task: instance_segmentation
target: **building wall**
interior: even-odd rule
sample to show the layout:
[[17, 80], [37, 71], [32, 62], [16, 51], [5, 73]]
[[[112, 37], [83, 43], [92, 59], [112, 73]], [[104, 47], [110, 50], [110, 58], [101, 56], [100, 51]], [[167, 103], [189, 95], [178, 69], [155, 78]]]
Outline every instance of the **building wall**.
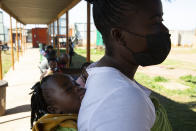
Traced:
[[3, 22], [3, 12], [0, 11], [0, 41], [4, 42], [8, 42], [8, 30], [5, 26]]
[[196, 46], [196, 31], [184, 31], [170, 30], [171, 38], [172, 45], [177, 46], [191, 47]]
[[[82, 46], [86, 46], [87, 42], [87, 24], [85, 23], [75, 23], [74, 27], [75, 33], [79, 39], [80, 41], [79, 45], [80, 44]], [[97, 36], [96, 32], [96, 28], [94, 24], [92, 22], [91, 25], [91, 35], [90, 33], [91, 37], [91, 46], [95, 46], [96, 44], [96, 36]]]

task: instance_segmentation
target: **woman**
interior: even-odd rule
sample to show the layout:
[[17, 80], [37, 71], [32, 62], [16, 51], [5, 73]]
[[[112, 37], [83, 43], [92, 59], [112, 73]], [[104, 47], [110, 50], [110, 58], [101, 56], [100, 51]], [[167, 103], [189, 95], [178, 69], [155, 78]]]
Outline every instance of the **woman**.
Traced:
[[139, 84], [134, 81], [134, 76], [137, 70], [138, 66], [147, 66], [159, 64], [163, 62], [169, 54], [171, 47], [170, 37], [168, 29], [162, 23], [163, 19], [162, 18], [163, 13], [162, 8], [162, 4], [160, 0], [86, 0], [93, 4], [93, 15], [95, 24], [97, 28], [102, 34], [104, 43], [106, 47], [106, 51], [104, 56], [101, 60], [97, 62], [96, 67], [87, 70], [88, 74], [89, 75], [85, 85], [87, 89], [86, 93], [81, 105], [78, 121], [78, 127], [79, 131], [112, 131], [116, 130], [121, 131], [150, 131], [154, 124], [156, 119], [155, 108], [149, 96], [150, 94], [146, 90], [141, 88]]

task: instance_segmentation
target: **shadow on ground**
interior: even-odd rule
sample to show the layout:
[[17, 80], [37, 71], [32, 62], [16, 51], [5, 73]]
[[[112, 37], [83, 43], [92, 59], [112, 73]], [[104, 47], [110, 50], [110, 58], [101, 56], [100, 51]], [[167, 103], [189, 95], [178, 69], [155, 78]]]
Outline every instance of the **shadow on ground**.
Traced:
[[[168, 117], [171, 123], [173, 130], [174, 131], [196, 131], [196, 112], [193, 112], [191, 109], [194, 105], [195, 108], [196, 104], [196, 100], [195, 102], [187, 103], [178, 103], [167, 98], [157, 93], [153, 92], [153, 96], [156, 96], [167, 111]], [[193, 106], [191, 106], [192, 104]]]
[[10, 115], [20, 113], [31, 111], [30, 104], [26, 104], [28, 105], [23, 105], [9, 109], [6, 110], [6, 114], [4, 115]]

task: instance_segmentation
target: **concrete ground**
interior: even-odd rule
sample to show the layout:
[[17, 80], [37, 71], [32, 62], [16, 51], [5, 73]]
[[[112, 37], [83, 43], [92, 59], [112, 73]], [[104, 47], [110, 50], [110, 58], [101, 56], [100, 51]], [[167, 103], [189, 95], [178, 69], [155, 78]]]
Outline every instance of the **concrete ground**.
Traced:
[[30, 89], [38, 80], [39, 82], [40, 72], [38, 67], [39, 63], [39, 49], [28, 49], [20, 58], [19, 64], [18, 62], [16, 62], [14, 71], [11, 69], [6, 75], [4, 79], [5, 80], [7, 81], [9, 85], [6, 91], [6, 113], [4, 116], [0, 116], [0, 131], [26, 131], [30, 130], [30, 97], [29, 93], [32, 91]]

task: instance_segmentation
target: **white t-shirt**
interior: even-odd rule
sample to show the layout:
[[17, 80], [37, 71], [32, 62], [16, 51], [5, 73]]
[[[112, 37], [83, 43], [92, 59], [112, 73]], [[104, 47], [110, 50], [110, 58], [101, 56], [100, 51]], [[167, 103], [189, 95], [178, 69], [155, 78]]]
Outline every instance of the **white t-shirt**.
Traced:
[[86, 85], [87, 90], [84, 98], [82, 102], [78, 118], [78, 130], [81, 131], [150, 131], [155, 121], [156, 116], [154, 107], [149, 97], [142, 88], [141, 88], [133, 81], [128, 78], [115, 68], [107, 67], [94, 67], [96, 68], [91, 68], [87, 70], [89, 75], [87, 80]]

